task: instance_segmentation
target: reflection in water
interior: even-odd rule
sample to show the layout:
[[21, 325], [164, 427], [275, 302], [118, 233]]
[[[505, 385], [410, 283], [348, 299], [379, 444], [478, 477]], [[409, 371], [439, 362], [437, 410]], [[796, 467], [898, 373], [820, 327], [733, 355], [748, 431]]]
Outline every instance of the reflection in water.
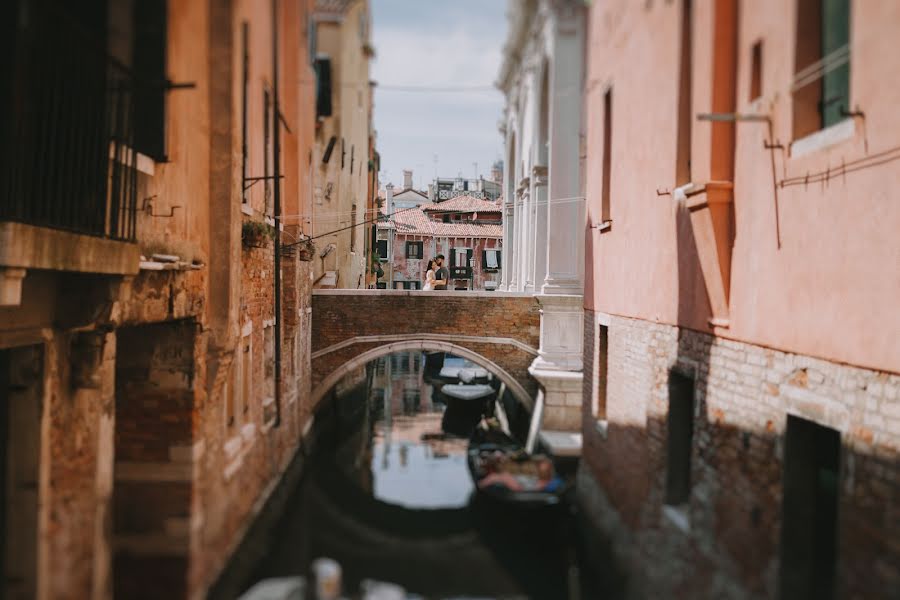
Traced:
[[[398, 353], [375, 361], [340, 382], [317, 410], [302, 480], [291, 496], [254, 579], [308, 573], [312, 560], [325, 556], [337, 560], [344, 570], [345, 594], [351, 597], [362, 579], [371, 578], [394, 582], [426, 598], [474, 597], [491, 598], [570, 598], [567, 580], [572, 553], [568, 524], [543, 528], [536, 517], [516, 521], [509, 527], [471, 502], [473, 487], [466, 463], [467, 437], [494, 396], [475, 401], [450, 399], [439, 390], [452, 380], [439, 375], [441, 365], [426, 372], [423, 353]], [[443, 364], [460, 365], [460, 360], [448, 356]], [[490, 381], [496, 391], [500, 383]]]
[[370, 394], [370, 411], [376, 415], [372, 439], [372, 474], [374, 481], [373, 493], [377, 499], [398, 505], [417, 508], [460, 507], [467, 505], [473, 486], [466, 465], [467, 440], [455, 437], [442, 429], [446, 404], [435, 400], [435, 387], [442, 384], [425, 377], [421, 353], [398, 353], [376, 360]]

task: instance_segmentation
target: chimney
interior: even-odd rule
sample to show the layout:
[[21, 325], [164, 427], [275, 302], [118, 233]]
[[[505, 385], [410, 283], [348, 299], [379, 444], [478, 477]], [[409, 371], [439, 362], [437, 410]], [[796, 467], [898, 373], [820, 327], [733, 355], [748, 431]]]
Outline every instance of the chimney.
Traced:
[[434, 183], [429, 183], [428, 186], [428, 192], [427, 194], [429, 202], [433, 203], [436, 201], [435, 196], [435, 187]]
[[385, 214], [390, 215], [393, 211], [393, 183], [388, 183], [385, 187], [386, 192], [385, 199]]
[[502, 183], [502, 167], [500, 162], [496, 162], [492, 167], [491, 174], [491, 180], [498, 183]]
[[403, 170], [403, 177], [404, 181], [403, 185], [403, 189], [411, 189], [413, 186], [413, 170]]

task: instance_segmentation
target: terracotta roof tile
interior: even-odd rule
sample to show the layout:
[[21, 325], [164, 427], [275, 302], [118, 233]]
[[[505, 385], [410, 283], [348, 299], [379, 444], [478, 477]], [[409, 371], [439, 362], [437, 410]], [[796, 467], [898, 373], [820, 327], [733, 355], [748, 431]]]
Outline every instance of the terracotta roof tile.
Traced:
[[459, 196], [437, 203], [424, 204], [420, 207], [424, 210], [429, 211], [460, 212], [501, 212], [501, 209], [496, 202], [480, 199], [469, 196]]
[[316, 11], [324, 13], [343, 14], [357, 0], [316, 0]]
[[[379, 223], [379, 227], [389, 229], [393, 228], [399, 233], [443, 237], [469, 237], [502, 238], [503, 234], [502, 224], [459, 222], [447, 223], [432, 221], [420, 207], [397, 210], [390, 219]], [[386, 214], [383, 208], [381, 214]]]

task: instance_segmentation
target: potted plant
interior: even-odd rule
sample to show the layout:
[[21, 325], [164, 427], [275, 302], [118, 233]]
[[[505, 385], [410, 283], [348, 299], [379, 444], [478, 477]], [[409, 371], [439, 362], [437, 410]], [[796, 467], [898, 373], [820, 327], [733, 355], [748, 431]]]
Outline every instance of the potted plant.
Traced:
[[315, 244], [311, 238], [305, 238], [297, 242], [296, 246], [298, 259], [304, 261], [311, 261], [315, 254]]
[[381, 265], [381, 258], [379, 252], [376, 250], [372, 255], [370, 269], [371, 273], [376, 275], [376, 278], [380, 278], [384, 275], [384, 271]]

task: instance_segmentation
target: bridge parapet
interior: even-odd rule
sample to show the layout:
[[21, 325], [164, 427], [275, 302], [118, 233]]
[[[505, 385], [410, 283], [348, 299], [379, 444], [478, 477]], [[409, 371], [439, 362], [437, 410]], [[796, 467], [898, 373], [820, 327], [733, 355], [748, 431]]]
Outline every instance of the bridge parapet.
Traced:
[[522, 401], [529, 405], [537, 390], [537, 383], [527, 370], [537, 355], [540, 336], [540, 307], [534, 295], [524, 293], [390, 290], [314, 290], [312, 304], [312, 384], [314, 401], [318, 401], [342, 375], [380, 355], [409, 349], [440, 350], [456, 353], [486, 367], [507, 383], [510, 390]]

